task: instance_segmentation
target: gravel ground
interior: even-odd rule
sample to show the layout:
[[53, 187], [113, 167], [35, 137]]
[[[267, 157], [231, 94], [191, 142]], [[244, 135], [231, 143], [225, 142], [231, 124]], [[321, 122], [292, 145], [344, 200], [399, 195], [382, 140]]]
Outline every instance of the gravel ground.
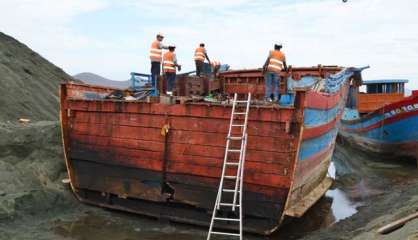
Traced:
[[337, 170], [337, 184], [341, 188], [354, 200], [362, 203], [357, 213], [350, 217], [341, 221], [330, 227], [316, 231], [303, 238], [307, 240], [326, 239], [354, 239], [358, 240], [363, 239], [407, 240], [418, 239], [418, 219], [408, 223], [403, 227], [389, 234], [381, 235], [375, 231], [381, 227], [393, 221], [406, 216], [418, 210], [418, 170], [413, 163], [404, 162], [400, 159], [398, 163], [392, 162], [382, 162], [378, 158], [369, 156], [363, 153], [359, 153], [347, 146], [337, 146], [337, 150], [334, 158]]

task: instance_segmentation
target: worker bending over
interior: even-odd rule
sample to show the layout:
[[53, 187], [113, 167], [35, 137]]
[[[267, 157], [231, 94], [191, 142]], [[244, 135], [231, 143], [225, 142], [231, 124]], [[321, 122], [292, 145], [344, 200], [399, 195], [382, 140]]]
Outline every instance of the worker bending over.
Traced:
[[162, 49], [168, 49], [168, 47], [163, 45], [162, 42], [164, 38], [163, 34], [162, 33], [158, 33], [156, 37], [156, 40], [154, 40], [151, 46], [150, 52], [151, 68], [151, 76], [152, 86], [157, 88], [158, 90], [158, 86], [156, 85], [157, 81], [156, 81], [160, 75], [161, 69]]
[[220, 67], [221, 66], [220, 61], [216, 60], [212, 60], [211, 63], [212, 70], [213, 74], [214, 75], [212, 76], [216, 78], [219, 71]]
[[171, 45], [168, 47], [169, 51], [164, 54], [163, 59], [163, 69], [167, 85], [166, 90], [166, 94], [168, 95], [172, 95], [172, 92], [174, 84], [176, 77], [176, 66], [180, 72], [181, 70], [181, 66], [177, 62], [176, 54], [174, 53], [175, 49], [175, 45]]
[[[274, 46], [274, 50], [271, 50], [267, 59], [263, 67], [263, 71], [265, 74], [265, 100], [270, 102], [275, 101], [279, 101], [280, 99], [279, 88], [280, 74], [282, 70], [287, 71], [287, 67], [286, 63], [285, 54], [281, 51], [282, 45], [281, 43], [276, 43]], [[272, 99], [271, 94], [272, 94], [271, 87], [272, 83], [274, 85], [273, 94], [275, 99]]]
[[203, 71], [204, 64], [205, 58], [208, 60], [209, 64], [211, 63], [207, 54], [204, 43], [200, 43], [199, 47], [197, 49], [196, 47], [194, 58], [196, 66], [196, 75], [199, 76]]

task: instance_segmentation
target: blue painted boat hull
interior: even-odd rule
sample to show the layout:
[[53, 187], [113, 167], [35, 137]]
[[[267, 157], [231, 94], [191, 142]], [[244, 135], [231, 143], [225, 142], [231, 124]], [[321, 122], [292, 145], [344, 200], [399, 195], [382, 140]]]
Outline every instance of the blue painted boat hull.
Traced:
[[378, 109], [373, 112], [358, 119], [346, 120], [342, 120], [339, 133], [342, 138], [362, 150], [373, 153], [381, 154], [382, 157], [389, 158], [400, 158], [404, 157], [418, 160], [418, 94], [414, 94], [413, 96], [405, 98], [403, 100], [390, 104]]

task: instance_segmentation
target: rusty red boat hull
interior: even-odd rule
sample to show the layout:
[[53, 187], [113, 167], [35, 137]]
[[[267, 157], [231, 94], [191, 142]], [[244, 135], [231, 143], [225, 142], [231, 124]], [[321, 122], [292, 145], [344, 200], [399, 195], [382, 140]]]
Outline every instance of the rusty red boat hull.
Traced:
[[[89, 100], [82, 97], [85, 93], [105, 94], [110, 93], [113, 89], [87, 85], [67, 83], [61, 85], [61, 119], [63, 142], [67, 167], [72, 189], [79, 200], [88, 203], [150, 216], [169, 219], [174, 221], [205, 226], [209, 223], [218, 188], [231, 110], [231, 105], [199, 103], [165, 104], [151, 101], [147, 102], [111, 100]], [[245, 216], [244, 227], [245, 231], [268, 235], [275, 230], [286, 216], [299, 217], [322, 196], [332, 183], [326, 174], [335, 143], [336, 127], [347, 94], [348, 80], [337, 93], [332, 94], [303, 90], [295, 90], [295, 101], [292, 107], [266, 106], [252, 106], [249, 115], [247, 156], [245, 165], [243, 203]], [[334, 117], [316, 125], [308, 125], [308, 109], [317, 112], [338, 109]], [[170, 125], [168, 134], [161, 134], [162, 127]], [[318, 147], [310, 152], [311, 144]], [[233, 228], [227, 224], [224, 228]], [[309, 74], [316, 71], [309, 69]]]

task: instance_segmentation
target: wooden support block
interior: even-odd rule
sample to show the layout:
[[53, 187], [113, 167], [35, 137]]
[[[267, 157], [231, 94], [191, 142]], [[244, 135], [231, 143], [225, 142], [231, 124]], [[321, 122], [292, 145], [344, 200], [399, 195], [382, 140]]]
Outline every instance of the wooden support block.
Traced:
[[160, 103], [165, 104], [175, 104], [174, 98], [171, 96], [160, 96]]
[[30, 122], [30, 119], [21, 118], [20, 117], [19, 122], [22, 123], [26, 124]]
[[145, 100], [147, 103], [158, 103], [160, 100], [159, 96], [147, 96]]

